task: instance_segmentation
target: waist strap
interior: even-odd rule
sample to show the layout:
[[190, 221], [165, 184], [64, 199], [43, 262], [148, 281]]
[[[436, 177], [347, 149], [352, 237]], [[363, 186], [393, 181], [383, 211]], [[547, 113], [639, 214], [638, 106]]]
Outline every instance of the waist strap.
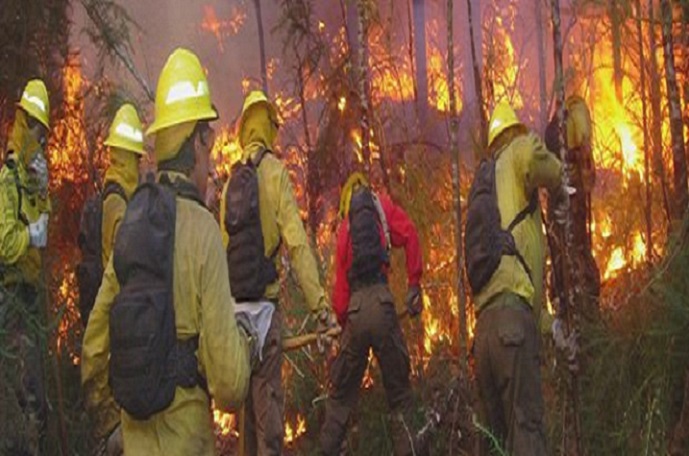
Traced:
[[367, 287], [374, 285], [381, 284], [387, 284], [388, 282], [386, 274], [385, 275], [382, 271], [378, 274], [368, 277], [364, 277], [355, 279], [350, 281], [350, 288], [351, 292], [355, 292]]
[[171, 364], [174, 369], [174, 375], [178, 386], [184, 388], [192, 388], [196, 386], [200, 387], [209, 395], [207, 380], [198, 370], [198, 360], [196, 354], [199, 344], [199, 336], [197, 335], [184, 341], [178, 340], [171, 355], [173, 359]]

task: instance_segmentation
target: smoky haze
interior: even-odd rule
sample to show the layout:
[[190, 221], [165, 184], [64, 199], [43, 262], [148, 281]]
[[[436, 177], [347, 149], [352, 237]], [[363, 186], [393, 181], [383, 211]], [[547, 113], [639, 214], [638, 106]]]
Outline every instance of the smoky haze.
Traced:
[[[210, 0], [201, 2], [184, 0], [145, 1], [139, 0], [118, 0], [140, 28], [131, 30], [134, 59], [137, 68], [154, 90], [161, 69], [168, 55], [177, 47], [187, 47], [196, 53], [207, 70], [212, 96], [221, 116], [220, 124], [227, 125], [234, 121], [240, 112], [244, 89], [242, 81], [247, 78], [254, 82], [253, 86], [260, 85], [260, 64], [258, 32], [254, 0]], [[501, 1], [472, 0], [478, 59], [486, 50], [480, 39], [491, 33], [494, 17], [501, 16], [504, 22], [512, 24], [515, 58], [520, 67], [517, 83], [524, 99], [523, 119], [536, 128], [539, 92], [534, 6], [538, 0], [524, 0], [524, 8], [501, 9]], [[269, 89], [272, 96], [278, 91], [294, 90], [294, 72], [290, 53], [283, 55], [284, 30], [276, 30], [282, 8], [276, 0], [263, 0], [261, 4], [264, 29], [266, 57], [269, 69]], [[476, 117], [470, 108], [475, 102], [466, 1], [455, 1], [454, 20], [456, 80], [465, 111], [462, 117], [462, 125], [474, 124], [468, 117]], [[380, 22], [388, 32], [395, 50], [409, 44], [409, 14], [412, 10], [412, 0], [388, 0], [376, 2]], [[71, 44], [81, 55], [83, 74], [91, 80], [97, 64], [97, 51], [83, 30], [90, 22], [80, 3], [75, 1]], [[426, 45], [436, 47], [445, 55], [447, 47], [446, 1], [426, 1]], [[327, 36], [334, 38], [344, 23], [341, 0], [313, 1], [315, 21], [323, 21]], [[121, 83], [137, 100], [146, 100], [143, 92], [125, 68], [119, 62], [106, 64], [106, 75], [116, 83]], [[220, 25], [220, 36], [216, 36], [206, 25], [214, 15]], [[152, 120], [152, 103], [145, 102], [142, 108], [146, 124]], [[547, 58], [548, 89], [551, 88], [551, 59]], [[551, 31], [546, 27], [544, 39], [549, 44]], [[548, 18], [547, 3], [543, 2], [544, 20]], [[548, 45], [547, 56], [551, 54]]]

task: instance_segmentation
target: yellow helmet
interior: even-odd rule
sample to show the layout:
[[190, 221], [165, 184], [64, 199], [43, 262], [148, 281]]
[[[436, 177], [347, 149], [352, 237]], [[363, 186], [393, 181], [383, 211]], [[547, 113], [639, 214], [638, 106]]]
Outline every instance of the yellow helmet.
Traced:
[[118, 110], [110, 127], [109, 134], [104, 144], [111, 147], [123, 149], [143, 156], [145, 153], [143, 146], [143, 135], [142, 126], [135, 108], [130, 104], [124, 104]]
[[339, 209], [339, 214], [342, 219], [348, 216], [352, 195], [357, 188], [361, 186], [369, 187], [368, 179], [360, 172], [354, 172], [347, 180], [341, 192], [340, 204]]
[[239, 131], [241, 133], [248, 111], [254, 106], [261, 104], [266, 105], [271, 119], [277, 126], [278, 122], [277, 112], [274, 106], [267, 97], [263, 91], [255, 90], [249, 93], [245, 99], [243, 106], [242, 113], [240, 118]]
[[507, 102], [501, 101], [495, 108], [491, 117], [488, 129], [488, 147], [490, 147], [497, 137], [506, 130], [511, 127], [518, 125], [522, 125], [515, 112]]
[[204, 71], [197, 56], [189, 50], [178, 47], [169, 57], [161, 72], [157, 85], [155, 107], [155, 119], [146, 132], [149, 135], [157, 132], [162, 129], [190, 121], [209, 120], [217, 119], [218, 115], [211, 102], [208, 82]]
[[18, 105], [26, 111], [29, 115], [37, 120], [47, 128], [49, 128], [49, 124], [50, 104], [46, 87], [42, 80], [38, 79], [34, 79], [28, 82], [23, 92], [22, 97]]

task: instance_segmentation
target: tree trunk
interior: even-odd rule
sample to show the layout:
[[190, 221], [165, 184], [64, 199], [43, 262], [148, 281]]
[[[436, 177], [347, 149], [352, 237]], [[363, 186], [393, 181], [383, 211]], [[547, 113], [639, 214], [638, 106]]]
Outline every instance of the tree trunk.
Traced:
[[[683, 80], [683, 87], [682, 91], [683, 101], [683, 107], [685, 111], [689, 103], [689, 0], [680, 0], [680, 4], [682, 9], [682, 63], [681, 72]], [[689, 119], [684, 118], [684, 123], [689, 125]]]
[[670, 127], [671, 133], [674, 174], [674, 194], [673, 198], [676, 203], [673, 220], [680, 220], [683, 216], [689, 201], [689, 190], [687, 186], [687, 167], [683, 131], [682, 112], [677, 82], [674, 55], [674, 46], [672, 34], [672, 8], [670, 0], [661, 0], [663, 51], [665, 63], [666, 81], [669, 106]]
[[652, 193], [650, 177], [649, 152], [649, 140], [647, 110], [646, 69], [646, 63], [644, 45], [644, 39], [642, 21], [642, 9], [641, 0], [636, 0], [635, 4], [637, 19], [637, 29], [639, 52], [639, 64], [641, 92], [642, 112], [643, 139], [644, 161], [644, 177], [646, 190], [645, 195], [646, 201], [645, 210], [646, 232], [646, 255], [647, 265], [650, 267], [652, 263], [652, 248], [653, 244], [652, 237]]
[[[560, 239], [560, 243], [564, 248], [563, 275], [563, 286], [565, 299], [561, 301], [558, 316], [564, 320], [567, 335], [575, 330], [575, 302], [574, 298], [580, 289], [581, 281], [571, 255], [572, 249], [573, 231], [571, 211], [568, 211], [564, 227], [561, 231], [565, 239]], [[563, 59], [563, 43], [561, 29], [560, 5], [559, 0], [551, 0], [551, 8], [553, 32], [556, 100], [556, 111], [560, 149], [559, 154], [562, 163], [566, 163], [567, 152], [565, 138], [565, 101]], [[580, 433], [578, 380], [576, 374], [572, 373], [566, 383], [567, 387], [565, 398], [571, 399], [571, 404], [565, 403], [563, 408], [564, 412], [563, 427], [565, 429], [563, 454], [584, 455], [583, 450], [580, 445], [581, 431]], [[563, 176], [562, 191], [567, 191], [570, 179], [566, 166]], [[567, 446], [572, 443], [571, 449]]]
[[358, 48], [357, 74], [361, 113], [360, 126], [361, 130], [362, 152], [365, 173], [370, 179], [370, 162], [371, 158], [370, 149], [370, 132], [369, 111], [368, 88], [367, 80], [368, 76], [368, 51], [367, 34], [368, 30], [367, 5], [367, 0], [357, 0]]
[[485, 107], [482, 88], [482, 84], [480, 67], [480, 63], [477, 56], [476, 45], [476, 41], [474, 31], [474, 19], [472, 11], [472, 0], [467, 0], [467, 4], [468, 14], [467, 13], [469, 27], [471, 55], [473, 71], [474, 86], [478, 108], [478, 112], [480, 124], [479, 140], [478, 143], [482, 146], [485, 144], [487, 132], [487, 121], [484, 109]]
[[546, 62], [544, 32], [543, 0], [535, 0], [536, 28], [538, 58], [539, 80], [539, 131], [544, 133], [548, 120], [547, 88], [546, 71]]
[[428, 85], [427, 64], [425, 28], [426, 24], [425, 9], [425, 0], [413, 0], [413, 13], [415, 53], [416, 81], [417, 104], [419, 116], [419, 121], [422, 131], [422, 135], [426, 126], [428, 111]]
[[264, 33], [262, 17], [261, 4], [261, 0], [254, 0], [254, 2], [256, 13], [258, 31], [259, 41], [260, 64], [261, 78], [263, 90], [268, 96], [268, 87], [267, 68], [265, 48]]
[[413, 22], [414, 18], [412, 10], [411, 1], [414, 0], [409, 0], [405, 3], [407, 4], [408, 26], [409, 43], [408, 50], [411, 68], [412, 69], [411, 74], [413, 86], [413, 90], [414, 100], [418, 100], [418, 95], [416, 73], [416, 63], [414, 57], [414, 33]]
[[457, 109], [455, 95], [455, 77], [453, 19], [454, 4], [453, 0], [447, 0], [447, 31], [448, 53], [447, 57], [448, 71], [448, 84], [450, 99], [450, 152], [452, 159], [452, 170], [453, 202], [455, 213], [455, 233], [456, 255], [457, 285], [456, 291], [459, 307], [459, 337], [461, 377], [465, 378], [467, 367], [466, 359], [467, 355], [467, 332], [466, 299], [463, 269], [464, 264], [463, 253], [462, 217], [460, 175], [461, 166], [458, 145], [458, 126]]
[[663, 158], [662, 143], [661, 93], [660, 88], [661, 77], [657, 58], [657, 49], [656, 26], [654, 15], [654, 0], [648, 0], [648, 4], [650, 48], [650, 97], [652, 117], [651, 120], [651, 135], [653, 146], [653, 166], [656, 179], [660, 180], [666, 219], [669, 223], [672, 218], [672, 211], [670, 207], [667, 180], [665, 173], [665, 167]]
[[622, 102], [623, 98], [622, 87], [623, 72], [622, 71], [622, 62], [621, 49], [622, 45], [621, 40], [621, 28], [623, 23], [623, 19], [621, 16], [620, 6], [617, 0], [609, 0], [609, 14], [611, 21], [612, 44], [613, 62], [613, 74], [615, 93], [618, 102]]

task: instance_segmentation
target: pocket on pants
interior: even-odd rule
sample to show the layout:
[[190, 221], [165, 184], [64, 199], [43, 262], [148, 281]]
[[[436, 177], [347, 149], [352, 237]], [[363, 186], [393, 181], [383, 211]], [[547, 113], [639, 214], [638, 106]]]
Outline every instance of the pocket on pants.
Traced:
[[524, 344], [525, 336], [524, 328], [518, 316], [511, 312], [505, 316], [509, 318], [499, 318], [498, 336], [502, 344], [507, 347], [517, 347]]
[[515, 413], [517, 422], [520, 428], [530, 433], [542, 431], [542, 423], [543, 409], [535, 404], [521, 404], [515, 406]]

